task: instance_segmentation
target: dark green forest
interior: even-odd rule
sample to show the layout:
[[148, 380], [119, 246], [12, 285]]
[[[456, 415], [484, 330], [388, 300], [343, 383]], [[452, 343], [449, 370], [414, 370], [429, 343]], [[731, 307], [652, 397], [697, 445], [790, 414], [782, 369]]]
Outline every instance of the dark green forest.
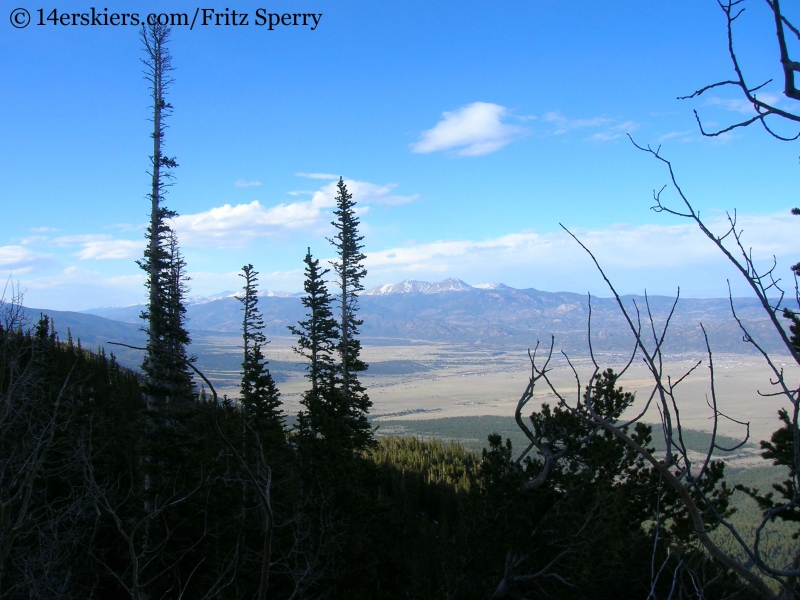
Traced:
[[[86, 351], [78, 344], [59, 340], [46, 316], [34, 328], [2, 328], [4, 414], [2, 478], [2, 592], [4, 598], [204, 598], [254, 598], [267, 577], [266, 598], [523, 598], [642, 598], [651, 592], [652, 561], [668, 571], [656, 583], [655, 594], [666, 597], [674, 584], [692, 596], [691, 577], [706, 577], [706, 597], [724, 597], [741, 586], [732, 575], [715, 565], [699, 546], [675, 496], [661, 489], [657, 473], [612, 436], [600, 435], [564, 457], [543, 487], [526, 491], [524, 483], [542, 467], [539, 459], [528, 460], [521, 469], [514, 466], [511, 444], [494, 433], [482, 455], [466, 451], [460, 444], [387, 437], [357, 450], [299, 428], [272, 436], [273, 415], [263, 418], [236, 401], [213, 402], [207, 393], [168, 417], [148, 410], [142, 397], [144, 377], [119, 367], [111, 356]], [[579, 438], [581, 423], [546, 409], [540, 417]], [[728, 511], [730, 490], [724, 485], [721, 465], [712, 479], [717, 510]], [[632, 435], [643, 444], [650, 445], [651, 431], [641, 424]]]

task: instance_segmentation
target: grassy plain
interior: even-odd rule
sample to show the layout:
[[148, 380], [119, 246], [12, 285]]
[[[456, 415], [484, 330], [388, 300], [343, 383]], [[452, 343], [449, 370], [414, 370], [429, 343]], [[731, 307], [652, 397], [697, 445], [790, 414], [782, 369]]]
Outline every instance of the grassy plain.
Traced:
[[[362, 355], [371, 367], [361, 377], [373, 403], [371, 415], [387, 429], [391, 420], [425, 419], [490, 415], [511, 417], [528, 381], [530, 366], [526, 348], [486, 346], [479, 344], [446, 345], [398, 340], [366, 339]], [[769, 382], [772, 373], [757, 355], [714, 355], [715, 389], [719, 409], [734, 419], [749, 422], [751, 441], [766, 439], [778, 427], [777, 412], [784, 404], [781, 398], [758, 395], [774, 391]], [[712, 427], [707, 401], [712, 398], [707, 357], [700, 354], [668, 356], [663, 371], [676, 381], [699, 360], [703, 361], [676, 389], [682, 423], [689, 429], [708, 430]], [[193, 349], [200, 357], [198, 365], [218, 385], [220, 393], [237, 396], [240, 358], [239, 336], [220, 334], [195, 339]], [[292, 349], [294, 339], [288, 337], [273, 339], [265, 351], [280, 388], [287, 413], [297, 413], [301, 394], [306, 388], [303, 361]], [[642, 360], [637, 358], [621, 380], [622, 387], [637, 394], [636, 406], [643, 408], [652, 391], [652, 380]], [[575, 376], [563, 357], [553, 354], [551, 381], [559, 392], [574, 400], [578, 392]], [[794, 385], [800, 377], [800, 369], [788, 358], [776, 357], [776, 364], [785, 369], [787, 381]], [[618, 354], [602, 354], [597, 357], [602, 368], [611, 367], [619, 371], [629, 358]], [[531, 411], [545, 402], [553, 403], [556, 399], [552, 391], [541, 385], [529, 405]], [[722, 419], [719, 432], [740, 439], [745, 433], [744, 426]], [[585, 357], [571, 357], [584, 385], [592, 367], [590, 360]], [[656, 423], [660, 419], [654, 403], [645, 415], [645, 421]]]

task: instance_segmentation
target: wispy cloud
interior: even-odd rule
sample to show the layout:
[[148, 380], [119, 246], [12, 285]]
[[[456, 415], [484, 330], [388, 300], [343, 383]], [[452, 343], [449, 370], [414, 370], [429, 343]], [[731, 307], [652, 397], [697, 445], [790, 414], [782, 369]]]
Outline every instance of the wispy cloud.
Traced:
[[[22, 279], [20, 283], [25, 293], [25, 305], [65, 310], [82, 310], [93, 307], [106, 306], [121, 306], [144, 301], [145, 297], [144, 285], [146, 274], [123, 275], [109, 276], [97, 271], [85, 269], [72, 265], [54, 272]], [[60, 331], [58, 321], [55, 328]]]
[[299, 172], [294, 175], [310, 179], [333, 180], [338, 180], [340, 176], [332, 174], [324, 173], [309, 173]]
[[612, 122], [613, 119], [602, 117], [597, 117], [586, 119], [571, 119], [564, 116], [559, 111], [553, 111], [545, 114], [542, 118], [543, 121], [554, 126], [556, 128], [552, 133], [555, 135], [561, 135], [573, 130], [587, 128], [595, 128]]
[[41, 268], [53, 263], [54, 259], [52, 255], [38, 253], [22, 246], [0, 246], [0, 272], [4, 276], [11, 272], [18, 274], [26, 273], [35, 268]]
[[639, 126], [635, 121], [626, 121], [625, 122], [614, 125], [592, 135], [587, 138], [591, 141], [609, 141], [620, 138], [637, 130]]
[[48, 236], [42, 235], [33, 235], [17, 239], [22, 246], [30, 246], [40, 244], [48, 241], [49, 240]]
[[[361, 206], [378, 205], [397, 205], [410, 203], [418, 199], [420, 195], [416, 194], [406, 196], [393, 194], [393, 190], [399, 185], [395, 183], [375, 184], [369, 182], [344, 179], [348, 191]], [[331, 182], [313, 194], [311, 202], [323, 207], [334, 207], [336, 203], [337, 186], [338, 182]]]
[[254, 187], [258, 187], [262, 185], [260, 181], [247, 181], [243, 179], [240, 179], [235, 182], [234, 186], [241, 188]]
[[[728, 111], [743, 113], [754, 113], [754, 106], [746, 98], [722, 98], [715, 96], [707, 98], [705, 104], [711, 106], [715, 106]], [[754, 94], [757, 98], [766, 103], [775, 106], [781, 101], [781, 97], [777, 94], [767, 92], [759, 94]]]
[[568, 118], [559, 111], [552, 111], [545, 114], [542, 118], [542, 122], [552, 127], [551, 131], [545, 131], [545, 135], [562, 135], [580, 130], [600, 130], [590, 135], [587, 139], [591, 141], [610, 141], [621, 137], [638, 129], [640, 124], [630, 120], [619, 122], [615, 119], [603, 116], [587, 118]]
[[142, 257], [145, 244], [144, 240], [136, 241], [112, 239], [106, 240], [96, 240], [83, 243], [83, 248], [74, 255], [83, 260], [107, 260], [128, 259]]
[[62, 247], [66, 247], [91, 243], [111, 240], [113, 236], [106, 234], [81, 234], [77, 235], [73, 235], [61, 236], [50, 239], [50, 242], [55, 245]]
[[144, 245], [144, 240], [133, 240], [115, 239], [111, 234], [79, 234], [51, 237], [42, 235], [26, 237], [20, 241], [24, 246], [35, 246], [53, 248], [71, 248], [80, 247], [79, 251], [72, 254], [82, 260], [107, 260], [136, 258], [142, 256]]
[[694, 130], [686, 130], [684, 131], [675, 131], [669, 132], [663, 135], [658, 138], [658, 142], [661, 143], [672, 139], [681, 142], [688, 142], [692, 141], [696, 138]]
[[455, 111], [442, 113], [443, 118], [432, 128], [421, 133], [419, 141], [410, 145], [412, 152], [421, 154], [459, 149], [454, 153], [458, 156], [481, 156], [497, 151], [528, 132], [525, 128], [503, 122], [508, 115], [507, 108], [497, 104], [482, 102], [474, 102]]

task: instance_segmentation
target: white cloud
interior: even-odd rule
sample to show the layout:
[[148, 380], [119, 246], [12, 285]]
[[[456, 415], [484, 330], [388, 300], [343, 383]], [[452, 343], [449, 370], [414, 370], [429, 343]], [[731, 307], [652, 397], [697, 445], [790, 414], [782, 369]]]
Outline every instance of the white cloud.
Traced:
[[[418, 141], [410, 146], [414, 153], [425, 153], [452, 150], [459, 156], [475, 156], [487, 154], [498, 150], [518, 138], [531, 133], [529, 129], [507, 123], [507, 119], [511, 117], [505, 107], [493, 103], [475, 102], [456, 111], [443, 113], [444, 118], [431, 129], [423, 132]], [[601, 116], [586, 118], [568, 118], [559, 111], [550, 111], [541, 116], [540, 120], [542, 124], [540, 128], [542, 135], [562, 135], [579, 130], [593, 129], [597, 131], [586, 139], [593, 141], [611, 141], [637, 130], [640, 126], [637, 122], [629, 120], [622, 122], [612, 118]], [[534, 116], [513, 117], [516, 121], [524, 122], [538, 119]]]
[[461, 148], [455, 153], [459, 156], [478, 156], [495, 152], [527, 132], [524, 128], [502, 122], [508, 113], [507, 108], [496, 104], [483, 102], [474, 102], [455, 111], [442, 113], [443, 119], [432, 128], [421, 133], [420, 140], [410, 146], [413, 153], [427, 153], [450, 150]]
[[248, 181], [240, 179], [235, 182], [235, 186], [240, 188], [253, 187], [257, 187], [262, 185], [260, 181]]
[[40, 254], [22, 246], [0, 246], [0, 272], [13, 272], [16, 274], [21, 274], [29, 271], [34, 268], [41, 267], [51, 263], [53, 259], [51, 255]]
[[[330, 218], [330, 209], [336, 206], [337, 181], [331, 181], [311, 193], [311, 200], [283, 203], [268, 207], [255, 200], [247, 204], [232, 205], [228, 204], [195, 214], [182, 214], [174, 219], [174, 224], [182, 244], [192, 246], [212, 244], [222, 247], [240, 247], [246, 245], [251, 238], [271, 236], [283, 232], [326, 225]], [[371, 205], [396, 205], [408, 203], [417, 199], [418, 195], [403, 196], [392, 193], [398, 184], [391, 183], [380, 185], [362, 181], [345, 180], [348, 190], [359, 204], [359, 214], [364, 214]]]
[[172, 221], [183, 245], [205, 245], [211, 243], [224, 246], [240, 246], [246, 244], [249, 238], [265, 236], [273, 234], [279, 229], [294, 229], [314, 224], [319, 218], [321, 209], [312, 202], [299, 202], [265, 207], [257, 199], [248, 204], [239, 204], [234, 206], [227, 204], [194, 214], [181, 214]]
[[136, 241], [117, 239], [108, 234], [81, 234], [61, 236], [51, 239], [44, 238], [34, 241], [48, 245], [65, 248], [80, 246], [80, 250], [72, 254], [82, 260], [108, 260], [129, 259], [142, 256], [145, 240], [136, 240]]

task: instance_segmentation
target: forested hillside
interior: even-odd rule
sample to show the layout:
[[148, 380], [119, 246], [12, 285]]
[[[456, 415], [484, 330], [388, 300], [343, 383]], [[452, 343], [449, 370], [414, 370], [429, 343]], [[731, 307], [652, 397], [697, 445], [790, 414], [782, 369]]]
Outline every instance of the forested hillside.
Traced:
[[[521, 471], [513, 467], [512, 448], [494, 434], [482, 458], [453, 443], [389, 437], [355, 454], [298, 431], [279, 438], [242, 429], [242, 404], [211, 402], [207, 393], [167, 428], [141, 400], [141, 377], [118, 366], [112, 357], [98, 356], [54, 336], [45, 318], [34, 329], [1, 328], [3, 416], [0, 497], [4, 518], [0, 533], [0, 589], [4, 597], [81, 598], [141, 597], [145, 589], [154, 597], [252, 598], [268, 576], [270, 598], [501, 598], [533, 593], [562, 598], [638, 598], [650, 588], [650, 553], [656, 533], [667, 538], [685, 562], [718, 579], [706, 591], [716, 596], [739, 586], [707, 561], [683, 520], [657, 526], [647, 519], [658, 495], [658, 477], [620, 443], [604, 435], [578, 451], [552, 473], [547, 485], [530, 493], [522, 483], [541, 466], [536, 458]], [[265, 530], [263, 492], [267, 493], [274, 524]], [[148, 473], [157, 457], [159, 483], [155, 496]], [[651, 433], [642, 427], [635, 434], [646, 444]], [[720, 494], [717, 507], [725, 511], [727, 493]], [[665, 594], [673, 581], [666, 577], [659, 587]]]

